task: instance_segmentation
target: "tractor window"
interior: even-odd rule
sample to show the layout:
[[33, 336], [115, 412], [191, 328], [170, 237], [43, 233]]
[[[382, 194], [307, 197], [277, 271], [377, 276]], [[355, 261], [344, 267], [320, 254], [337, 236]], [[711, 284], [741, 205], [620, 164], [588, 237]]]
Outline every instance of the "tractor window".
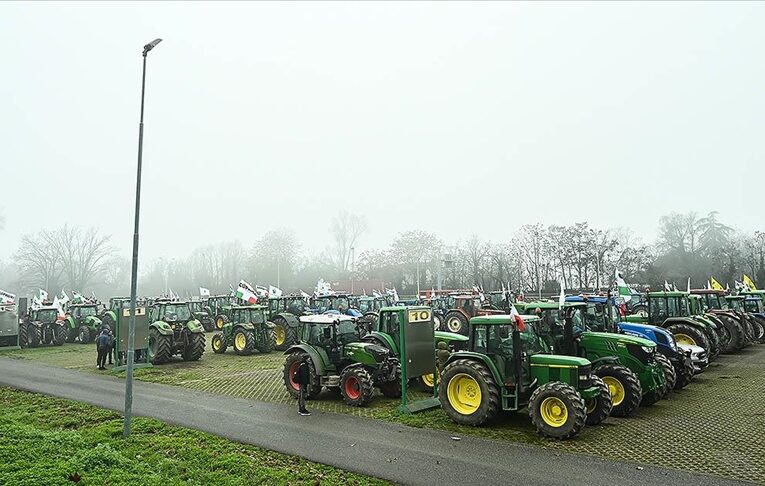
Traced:
[[232, 313], [232, 320], [234, 323], [238, 323], [243, 322], [241, 312], [241, 310], [234, 310]]
[[[536, 327], [536, 323], [529, 322], [525, 324], [525, 327], [524, 331], [520, 333], [521, 340], [523, 344], [523, 350], [530, 354], [528, 355], [545, 353], [549, 352], [549, 348], [546, 343], [539, 335]], [[511, 339], [509, 343], [512, 343]]]
[[573, 332], [575, 336], [580, 334], [586, 330], [585, 326], [585, 322], [586, 316], [585, 317], [586, 308], [581, 307], [577, 307], [574, 312], [572, 318], [572, 324]]
[[473, 330], [473, 347], [476, 352], [483, 353], [487, 353], [487, 326], [475, 326]]
[[249, 322], [253, 324], [263, 324], [265, 321], [264, 314], [262, 310], [258, 309], [251, 309], [249, 314]]
[[189, 309], [187, 305], [183, 305], [169, 304], [164, 307], [164, 319], [171, 321], [186, 321], [191, 318]]
[[309, 344], [317, 346], [327, 346], [329, 343], [325, 340], [323, 331], [326, 326], [318, 324], [311, 323], [309, 324], [305, 324], [305, 330], [306, 340]]
[[350, 320], [345, 320], [340, 322], [337, 326], [337, 339], [340, 344], [344, 344], [352, 342], [355, 342], [359, 340], [359, 333], [355, 322]]
[[606, 305], [603, 303], [588, 303], [587, 308], [586, 323], [587, 327], [595, 331], [601, 332], [605, 332], [607, 328], [607, 324]]
[[371, 308], [370, 303], [371, 305], [371, 301], [367, 300], [359, 300], [358, 303], [358, 308], [360, 312], [364, 313], [369, 312]]
[[746, 312], [753, 313], [763, 313], [763, 308], [762, 301], [759, 299], [747, 299], [744, 301]]
[[349, 302], [348, 298], [344, 297], [340, 297], [335, 300], [333, 308], [341, 313], [343, 313], [349, 309]]
[[55, 322], [57, 319], [57, 310], [53, 309], [42, 310], [38, 311], [35, 319], [45, 323]]
[[739, 299], [729, 299], [728, 302], [728, 307], [733, 310], [736, 311], [743, 311], [742, 306], [742, 301]]
[[287, 311], [291, 313], [296, 315], [300, 315], [304, 313], [305, 305], [305, 301], [302, 299], [294, 299], [289, 301]]
[[650, 303], [651, 321], [654, 322], [661, 323], [669, 317], [668, 310], [668, 306], [669, 306], [667, 298], [654, 298], [656, 299], [651, 299]]

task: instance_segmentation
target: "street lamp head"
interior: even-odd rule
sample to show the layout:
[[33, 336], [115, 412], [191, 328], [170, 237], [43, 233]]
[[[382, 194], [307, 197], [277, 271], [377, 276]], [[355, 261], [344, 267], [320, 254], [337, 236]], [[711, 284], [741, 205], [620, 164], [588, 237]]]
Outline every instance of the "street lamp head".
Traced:
[[159, 44], [162, 40], [163, 39], [158, 38], [144, 46], [143, 54], [145, 57], [147, 53]]

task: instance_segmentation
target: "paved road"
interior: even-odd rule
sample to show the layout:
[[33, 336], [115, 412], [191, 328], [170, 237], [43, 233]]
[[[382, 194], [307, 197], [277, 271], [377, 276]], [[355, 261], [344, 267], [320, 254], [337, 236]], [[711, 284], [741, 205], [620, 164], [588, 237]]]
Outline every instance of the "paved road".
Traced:
[[[470, 437], [455, 441], [449, 432], [413, 428], [381, 421], [336, 414], [316, 412], [311, 417], [299, 417], [294, 407], [217, 395], [160, 384], [136, 382], [134, 388], [134, 413], [284, 453], [301, 456], [310, 460], [404, 484], [429, 485], [501, 484], [548, 485], [595, 485], [634, 484], [665, 486], [671, 484], [722, 485], [742, 483], [674, 470], [550, 451], [542, 448]], [[124, 381], [110, 376], [102, 376], [0, 357], [0, 383], [24, 390], [66, 398], [118, 411], [122, 410], [124, 403]]]

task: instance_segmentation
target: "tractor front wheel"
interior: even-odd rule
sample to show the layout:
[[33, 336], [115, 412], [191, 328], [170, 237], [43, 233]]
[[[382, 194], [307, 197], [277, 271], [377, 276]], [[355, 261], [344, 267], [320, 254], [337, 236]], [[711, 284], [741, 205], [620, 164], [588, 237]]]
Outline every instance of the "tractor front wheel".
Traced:
[[161, 364], [169, 361], [172, 355], [173, 337], [160, 334], [158, 330], [154, 329], [150, 329], [149, 334], [148, 351], [149, 355], [148, 358], [153, 365]]
[[662, 398], [667, 395], [670, 391], [674, 389], [677, 381], [677, 375], [673, 365], [667, 357], [661, 354], [657, 353], [655, 357], [656, 361], [661, 364], [664, 376], [665, 382], [664, 392], [663, 393]]
[[275, 342], [276, 338], [274, 329], [268, 328], [264, 332], [264, 337], [265, 341], [258, 346], [258, 350], [263, 353], [269, 353], [274, 350]]
[[78, 338], [80, 343], [82, 344], [86, 344], [90, 342], [91, 340], [91, 332], [90, 330], [87, 326], [83, 325], [79, 327], [78, 332]]
[[67, 330], [64, 324], [55, 323], [53, 330], [54, 337], [53, 344], [56, 346], [62, 346], [66, 342], [67, 336]]
[[384, 396], [390, 398], [399, 398], [402, 396], [401, 377], [401, 364], [396, 359], [396, 369], [395, 376], [392, 380], [385, 382], [380, 383], [378, 387]]
[[215, 319], [215, 326], [218, 330], [222, 330], [225, 325], [228, 321], [227, 317], [224, 315], [217, 315]]
[[437, 315], [433, 314], [433, 326], [435, 331], [440, 331], [442, 326], [442, 322], [440, 317]]
[[236, 355], [249, 355], [253, 354], [255, 346], [255, 337], [253, 332], [249, 330], [245, 330], [241, 328], [236, 328], [233, 333], [233, 348]]
[[692, 362], [684, 356], [682, 356], [677, 364], [675, 368], [676, 380], [674, 387], [675, 390], [680, 390], [690, 383], [695, 375], [694, 368]]
[[636, 375], [625, 366], [613, 364], [606, 364], [599, 367], [594, 371], [596, 375], [602, 379], [608, 387], [612, 398], [612, 406], [611, 415], [618, 417], [625, 417], [631, 414], [637, 409], [640, 404], [642, 393], [642, 387]]
[[43, 336], [42, 333], [42, 327], [34, 325], [29, 325], [27, 334], [28, 342], [29, 347], [37, 347], [41, 345]]
[[490, 370], [482, 363], [468, 359], [458, 359], [446, 365], [441, 374], [441, 383], [439, 387], [439, 397], [443, 410], [454, 422], [464, 425], [479, 426], [493, 419], [498, 413], [500, 409], [500, 390]]
[[224, 354], [227, 348], [227, 344], [223, 333], [215, 333], [212, 338], [211, 345], [213, 352], [217, 354]]
[[364, 368], [360, 366], [347, 367], [341, 374], [340, 381], [341, 394], [346, 404], [351, 406], [360, 407], [364, 407], [371, 401], [374, 390], [373, 380], [371, 374]]
[[183, 354], [184, 361], [198, 361], [203, 356], [205, 349], [205, 335], [202, 333], [192, 333]]
[[612, 407], [612, 402], [609, 388], [602, 379], [593, 375], [594, 385], [598, 387], [601, 392], [595, 397], [585, 400], [586, 412], [587, 413], [586, 420], [586, 425], [597, 425], [603, 422], [610, 415]]
[[322, 388], [319, 377], [316, 372], [312, 361], [306, 353], [299, 351], [295, 351], [286, 357], [283, 369], [283, 381], [286, 389], [293, 398], [297, 399], [300, 391], [300, 386], [294, 379], [296, 373], [303, 359], [308, 359], [310, 374], [310, 383], [307, 388], [307, 394], [306, 399], [310, 399], [314, 398], [321, 392]]
[[446, 322], [446, 327], [448, 331], [459, 334], [466, 335], [468, 334], [468, 321], [466, 317], [460, 312], [455, 311], [447, 314], [445, 318]]
[[561, 382], [548, 382], [537, 388], [530, 397], [528, 407], [531, 420], [538, 432], [545, 437], [559, 439], [568, 439], [579, 435], [584, 428], [587, 418], [585, 402], [573, 386]]

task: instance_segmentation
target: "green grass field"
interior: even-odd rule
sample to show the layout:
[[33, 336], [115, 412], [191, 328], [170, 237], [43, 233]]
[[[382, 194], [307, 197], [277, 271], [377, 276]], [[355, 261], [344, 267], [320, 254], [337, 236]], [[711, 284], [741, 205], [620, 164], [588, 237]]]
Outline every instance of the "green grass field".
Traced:
[[[402, 415], [395, 409], [399, 402], [377, 395], [369, 408], [347, 407], [336, 394], [325, 392], [316, 400], [309, 403], [310, 408], [330, 412], [350, 414], [407, 424], [413, 426], [448, 430], [460, 434], [471, 434], [494, 439], [533, 444], [558, 450], [614, 459], [645, 462], [661, 466], [718, 475], [735, 479], [765, 482], [765, 417], [760, 402], [765, 394], [765, 346], [753, 346], [736, 355], [722, 356], [684, 390], [675, 392], [652, 407], [642, 408], [632, 417], [626, 419], [610, 418], [598, 427], [588, 427], [576, 440], [561, 442], [542, 439], [535, 432], [525, 412], [505, 414], [488, 426], [477, 428], [459, 426], [450, 421], [441, 410], [433, 410], [414, 415]], [[277, 352], [240, 358], [230, 351], [219, 356], [209, 350], [210, 333], [208, 334], [208, 350], [199, 362], [187, 363], [179, 359], [168, 364], [136, 371], [139, 380], [175, 385], [213, 393], [276, 403], [293, 404], [282, 383], [283, 354]], [[96, 374], [94, 345], [68, 344], [62, 347], [30, 349], [2, 353], [10, 357], [33, 360]], [[410, 399], [425, 397], [422, 392], [411, 392]]]
[[129, 440], [122, 437], [122, 417], [116, 413], [80, 403], [0, 387], [0, 484], [21, 486], [56, 485], [171, 485], [312, 484], [342, 484], [375, 485], [388, 484], [383, 481], [285, 455], [234, 442], [201, 432], [168, 425], [153, 419], [136, 418], [133, 423], [133, 432]]

